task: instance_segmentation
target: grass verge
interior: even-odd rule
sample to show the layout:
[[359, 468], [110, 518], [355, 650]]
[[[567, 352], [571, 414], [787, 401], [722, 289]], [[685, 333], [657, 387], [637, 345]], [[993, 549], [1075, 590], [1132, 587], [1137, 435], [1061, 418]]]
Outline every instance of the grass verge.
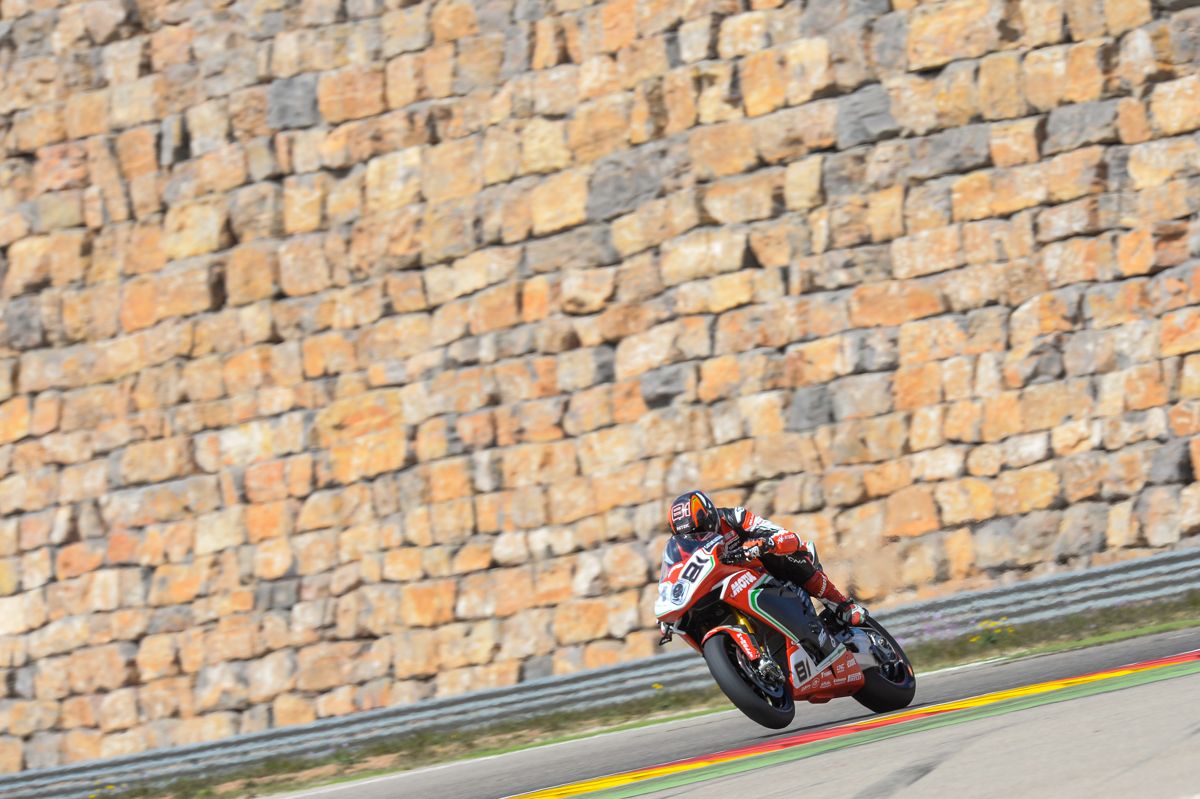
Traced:
[[[131, 799], [237, 799], [274, 794], [461, 759], [491, 755], [730, 709], [729, 703], [714, 685], [710, 691], [682, 695], [664, 694], [589, 711], [561, 711], [532, 719], [452, 733], [420, 733], [378, 742], [315, 759], [276, 759], [224, 775], [178, 781], [166, 788], [105, 786], [98, 788], [95, 797], [119, 796]], [[1010, 625], [1004, 618], [982, 622], [976, 632], [953, 639], [915, 644], [905, 648], [919, 673], [991, 658], [1015, 658], [1082, 648], [1165, 631], [1200, 626], [1200, 590], [1169, 602], [1133, 605], [1066, 616], [1053, 620], [1023, 625]]]

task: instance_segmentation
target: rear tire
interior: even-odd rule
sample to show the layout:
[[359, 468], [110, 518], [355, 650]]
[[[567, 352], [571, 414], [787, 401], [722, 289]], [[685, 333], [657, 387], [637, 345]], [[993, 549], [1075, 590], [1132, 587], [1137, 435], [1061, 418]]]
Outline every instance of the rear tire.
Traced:
[[894, 712], [910, 705], [915, 695], [916, 683], [915, 675], [908, 657], [900, 646], [881, 624], [869, 616], [862, 625], [868, 627], [885, 639], [899, 658], [899, 662], [890, 667], [874, 667], [864, 670], [864, 686], [852, 696], [862, 705], [875, 713]]
[[744, 656], [739, 659], [740, 650], [730, 636], [723, 634], [716, 634], [703, 644], [703, 654], [713, 678], [730, 701], [749, 718], [761, 725], [773, 729], [786, 728], [793, 720], [795, 713], [794, 701], [787, 681], [782, 682], [780, 695], [770, 696], [743, 667]]

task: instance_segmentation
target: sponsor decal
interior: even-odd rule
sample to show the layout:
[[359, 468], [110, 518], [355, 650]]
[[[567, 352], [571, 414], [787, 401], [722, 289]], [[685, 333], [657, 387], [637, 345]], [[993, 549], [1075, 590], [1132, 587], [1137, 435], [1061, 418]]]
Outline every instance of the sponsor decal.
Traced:
[[682, 603], [686, 589], [684, 584], [682, 582], [678, 582], [672, 587], [671, 594], [672, 601], [676, 604]]
[[729, 597], [736, 597], [757, 580], [757, 575], [749, 571], [743, 571], [737, 579], [731, 582], [729, 586]]
[[751, 639], [746, 634], [736, 630], [730, 630], [731, 634], [735, 637], [735, 639], [742, 648], [752, 659], [757, 659], [759, 654], [757, 648]]

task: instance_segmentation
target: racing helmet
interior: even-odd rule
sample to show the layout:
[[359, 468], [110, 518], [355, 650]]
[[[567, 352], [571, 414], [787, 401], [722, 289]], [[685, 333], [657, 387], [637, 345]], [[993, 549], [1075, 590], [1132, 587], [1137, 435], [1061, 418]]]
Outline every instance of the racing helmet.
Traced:
[[689, 491], [677, 497], [672, 501], [668, 514], [668, 524], [671, 534], [688, 538], [703, 539], [716, 532], [719, 526], [719, 518], [716, 506], [703, 491]]

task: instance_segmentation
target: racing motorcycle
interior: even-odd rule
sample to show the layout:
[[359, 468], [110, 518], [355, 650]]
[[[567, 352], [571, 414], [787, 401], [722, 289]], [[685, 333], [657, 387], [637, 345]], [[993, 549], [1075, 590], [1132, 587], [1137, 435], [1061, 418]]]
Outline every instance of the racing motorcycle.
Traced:
[[757, 560], [735, 565], [722, 564], [719, 554], [728, 542], [719, 532], [703, 540], [672, 537], [665, 548], [655, 613], [663, 629], [663, 644], [676, 635], [703, 656], [715, 681], [730, 701], [750, 719], [770, 729], [786, 728], [794, 718], [796, 700], [818, 704], [849, 695], [874, 713], [900, 710], [912, 702], [916, 687], [915, 673], [903, 649], [878, 621], [869, 616], [856, 628], [843, 624], [830, 608], [818, 614], [807, 591], [793, 583], [776, 579], [764, 571]]

